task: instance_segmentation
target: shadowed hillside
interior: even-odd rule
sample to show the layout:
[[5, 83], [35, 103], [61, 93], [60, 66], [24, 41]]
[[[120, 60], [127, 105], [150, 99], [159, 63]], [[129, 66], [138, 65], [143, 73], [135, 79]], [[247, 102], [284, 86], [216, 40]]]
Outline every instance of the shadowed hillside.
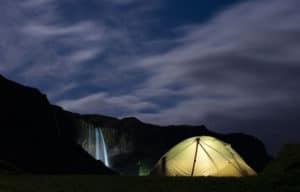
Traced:
[[[49, 103], [45, 95], [41, 94], [38, 90], [20, 85], [4, 78], [0, 75], [0, 90], [1, 94], [0, 105], [0, 118], [1, 122], [0, 127], [1, 132], [0, 137], [0, 160], [12, 165], [21, 170], [34, 173], [100, 173], [107, 174], [112, 172], [109, 169], [105, 168], [103, 164], [95, 160], [78, 145], [70, 140], [66, 134], [62, 132], [58, 123], [56, 115], [62, 115], [56, 111]], [[71, 126], [72, 122], [67, 118], [63, 121]]]
[[300, 173], [300, 144], [288, 144], [283, 147], [283, 148], [279, 154], [277, 158], [276, 158], [264, 169], [263, 174], [266, 175], [299, 175]]
[[259, 172], [263, 169], [270, 159], [266, 151], [263, 143], [256, 138], [252, 136], [240, 133], [226, 134], [221, 134], [208, 130], [204, 125], [198, 126], [179, 125], [175, 126], [161, 126], [144, 123], [135, 118], [130, 118], [118, 119], [110, 117], [98, 115], [86, 115], [79, 117], [88, 122], [96, 127], [100, 127], [102, 128], [108, 144], [109, 149], [109, 153], [113, 162], [113, 166], [127, 174], [131, 174], [135, 175], [142, 169], [151, 169], [158, 159], [172, 147], [187, 138], [195, 136], [207, 135], [215, 137], [231, 144], [233, 148], [240, 154], [249, 165]]
[[258, 171], [262, 170], [270, 159], [262, 142], [252, 136], [238, 133], [232, 134], [220, 134], [210, 131], [203, 126], [193, 126], [183, 125], [162, 127], [157, 125], [149, 124], [144, 123], [135, 118], [126, 118], [121, 120], [116, 118], [98, 115], [81, 115], [65, 111], [60, 107], [49, 104], [47, 97], [35, 89], [23, 86], [8, 80], [0, 76], [0, 89], [1, 93], [0, 106], [1, 129], [0, 140], [1, 144], [0, 149], [0, 161], [13, 165], [16, 169], [34, 173], [98, 173], [107, 174], [112, 173], [109, 169], [105, 168], [101, 161], [97, 161], [84, 150], [78, 138], [82, 137], [82, 131], [89, 127], [102, 129], [108, 148], [108, 153], [112, 163], [112, 168], [127, 174], [137, 175], [142, 169], [148, 171], [160, 157], [174, 145], [187, 138], [193, 136], [208, 135], [216, 137], [230, 144], [245, 160], [252, 167]]

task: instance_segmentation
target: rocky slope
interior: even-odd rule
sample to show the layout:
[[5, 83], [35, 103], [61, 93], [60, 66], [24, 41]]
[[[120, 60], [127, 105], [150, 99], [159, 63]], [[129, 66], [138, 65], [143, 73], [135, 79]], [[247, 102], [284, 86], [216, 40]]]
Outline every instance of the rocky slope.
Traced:
[[266, 151], [264, 144], [259, 140], [252, 136], [240, 133], [224, 134], [220, 134], [209, 130], [204, 126], [190, 126], [186, 125], [168, 126], [161, 126], [144, 123], [135, 118], [118, 119], [110, 117], [98, 115], [82, 115], [80, 118], [96, 127], [101, 127], [105, 136], [108, 146], [108, 150], [113, 167], [125, 173], [134, 175], [137, 174], [145, 169], [144, 171], [148, 172], [159, 159], [165, 153], [172, 147], [183, 140], [190, 137], [204, 135], [213, 136], [231, 144], [233, 148], [241, 155], [248, 164], [258, 172], [262, 170], [268, 162], [270, 158]]
[[[38, 90], [32, 88], [26, 87], [8, 80], [1, 76], [0, 77], [0, 149], [0, 161], [14, 165], [18, 170], [22, 170], [26, 172], [37, 173], [97, 173], [106, 174], [113, 173], [100, 162], [95, 160], [78, 145], [72, 141], [72, 131], [67, 134], [68, 130], [67, 128], [72, 127], [72, 121], [58, 108], [50, 105], [45, 95], [41, 94]], [[64, 125], [58, 125], [58, 119], [65, 118], [61, 122], [68, 124], [65, 129], [60, 128]]]
[[99, 115], [81, 115], [65, 111], [61, 107], [50, 105], [45, 95], [41, 94], [38, 90], [24, 86], [8, 80], [0, 75], [0, 122], [0, 161], [5, 162], [15, 167], [19, 170], [35, 173], [94, 173], [109, 174], [113, 172], [108, 169], [100, 162], [95, 160], [79, 145], [78, 140], [83, 129], [87, 127], [101, 127], [108, 147], [108, 152], [111, 162], [112, 168], [123, 173], [135, 175], [144, 170], [147, 172], [156, 161], [169, 149], [174, 145], [186, 138], [198, 135], [208, 135], [216, 137], [231, 144], [236, 151], [245, 159], [248, 164], [258, 171], [262, 169], [270, 159], [262, 142], [254, 137], [243, 134], [220, 134], [210, 131], [203, 126], [190, 126], [184, 125], [163, 127], [144, 123], [135, 118], [116, 119], [116, 118]]

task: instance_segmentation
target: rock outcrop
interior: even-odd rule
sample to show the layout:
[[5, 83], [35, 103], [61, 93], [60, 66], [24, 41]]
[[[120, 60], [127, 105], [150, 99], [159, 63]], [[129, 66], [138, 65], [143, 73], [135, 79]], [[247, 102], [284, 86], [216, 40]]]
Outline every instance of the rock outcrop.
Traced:
[[94, 159], [77, 144], [72, 141], [74, 130], [70, 130], [73, 124], [73, 120], [74, 116], [70, 117], [69, 113], [65, 113], [57, 107], [51, 106], [45, 95], [41, 94], [37, 89], [29, 88], [8, 80], [0, 76], [0, 147], [0, 160], [13, 165], [19, 170], [32, 173], [90, 173], [109, 174], [113, 172], [105, 167], [101, 162]]
[[19, 170], [32, 173], [86, 173], [109, 174], [113, 173], [110, 169], [106, 168], [101, 161], [97, 161], [83, 149], [81, 144], [77, 138], [82, 138], [81, 131], [87, 127], [101, 128], [107, 145], [109, 158], [110, 157], [112, 168], [123, 173], [135, 175], [144, 170], [148, 171], [159, 159], [163, 154], [176, 144], [189, 137], [196, 136], [207, 135], [216, 137], [230, 144], [244, 159], [247, 163], [257, 171], [262, 170], [270, 159], [262, 142], [252, 136], [239, 133], [231, 134], [221, 134], [210, 131], [204, 126], [190, 126], [186, 125], [170, 126], [165, 127], [151, 124], [144, 123], [135, 118], [131, 118], [119, 119], [111, 117], [99, 115], [81, 115], [66, 111], [60, 107], [51, 105], [48, 101], [46, 96], [41, 93], [36, 89], [27, 87], [8, 80], [0, 76], [0, 148], [0, 161], [5, 162]]
[[105, 136], [112, 165], [116, 169], [127, 174], [135, 175], [142, 169], [146, 169], [150, 170], [155, 163], [171, 148], [175, 145], [187, 138], [195, 136], [212, 136], [217, 138], [232, 145], [232, 148], [236, 150], [252, 168], [259, 172], [263, 169], [270, 160], [264, 145], [260, 140], [252, 136], [240, 133], [226, 134], [221, 134], [208, 130], [204, 125], [198, 126], [179, 125], [175, 126], [161, 126], [144, 123], [135, 118], [130, 118], [118, 119], [110, 117], [98, 115], [82, 115], [80, 118], [96, 127], [101, 127]]

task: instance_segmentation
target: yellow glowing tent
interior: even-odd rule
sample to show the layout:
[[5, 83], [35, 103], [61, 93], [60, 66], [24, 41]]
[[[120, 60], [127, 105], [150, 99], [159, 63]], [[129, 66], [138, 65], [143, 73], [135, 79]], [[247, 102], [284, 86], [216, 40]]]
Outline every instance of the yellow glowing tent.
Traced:
[[155, 166], [151, 173], [153, 175], [178, 176], [198, 176], [231, 177], [236, 177], [249, 176], [256, 175], [256, 172], [246, 164], [246, 162], [232, 149], [230, 145], [217, 139], [213, 137], [207, 136], [200, 136], [187, 139], [181, 142], [175, 146], [164, 155], [158, 162]]

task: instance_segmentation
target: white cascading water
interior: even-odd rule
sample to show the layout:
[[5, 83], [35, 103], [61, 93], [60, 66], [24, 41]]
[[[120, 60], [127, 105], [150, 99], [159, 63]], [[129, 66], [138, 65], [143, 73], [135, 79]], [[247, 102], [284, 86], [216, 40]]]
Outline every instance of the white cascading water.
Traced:
[[88, 151], [96, 160], [100, 160], [108, 167], [110, 166], [108, 157], [106, 145], [103, 134], [101, 128], [95, 128], [89, 127], [88, 134]]
[[[105, 165], [109, 167], [109, 163], [107, 151], [105, 140], [101, 129], [99, 128], [97, 128], [96, 131], [96, 139], [97, 139], [99, 144], [95, 146], [98, 146], [99, 149], [101, 145], [101, 149], [95, 151], [97, 152], [96, 155], [96, 159], [100, 160], [101, 159], [105, 164]], [[102, 151], [102, 153], [99, 152]]]

